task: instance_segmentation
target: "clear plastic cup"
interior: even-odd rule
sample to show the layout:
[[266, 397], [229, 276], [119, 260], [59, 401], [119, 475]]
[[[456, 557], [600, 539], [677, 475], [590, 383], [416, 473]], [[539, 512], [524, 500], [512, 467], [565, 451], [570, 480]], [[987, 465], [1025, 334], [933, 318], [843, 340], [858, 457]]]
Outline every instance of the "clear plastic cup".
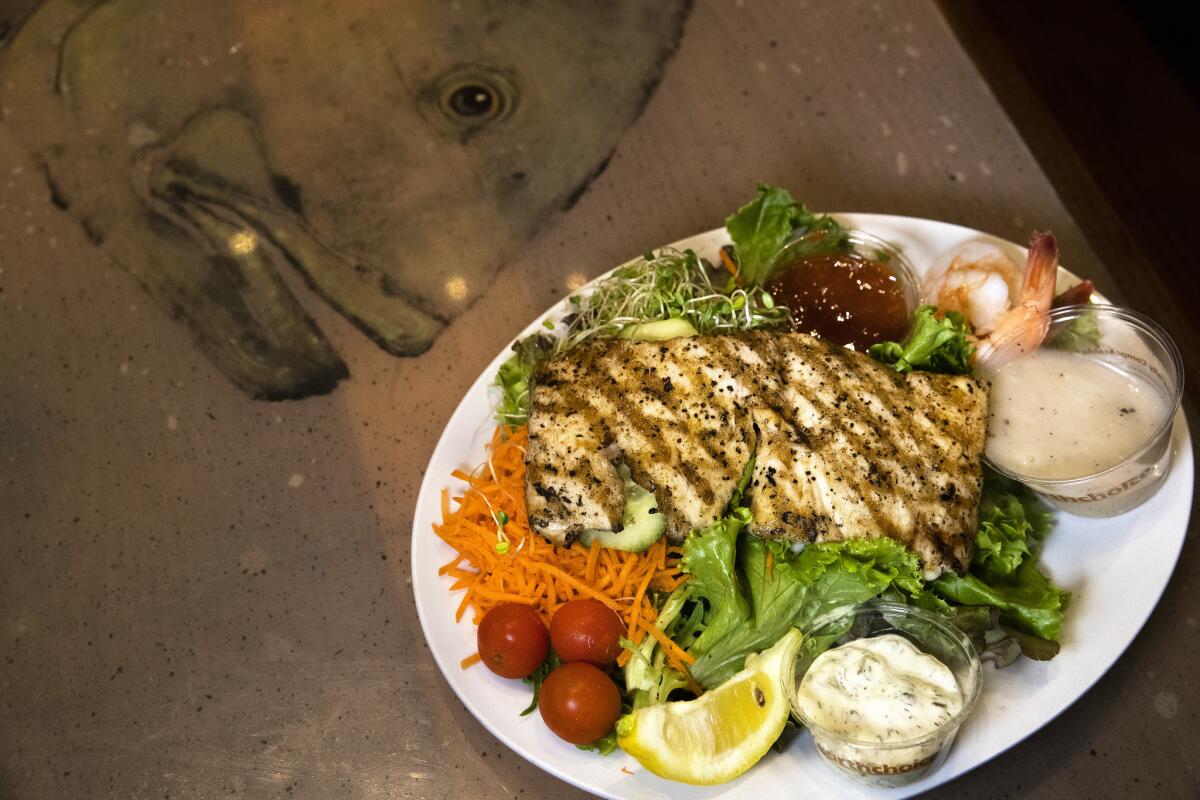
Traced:
[[864, 257], [877, 260], [891, 268], [904, 294], [909, 315], [913, 314], [922, 301], [921, 281], [914, 268], [899, 248], [880, 238], [860, 230], [850, 230], [848, 236], [851, 249]]
[[[794, 669], [785, 673], [785, 689], [792, 703], [793, 716], [809, 729], [814, 744], [824, 761], [838, 773], [860, 783], [883, 788], [902, 786], [917, 781], [934, 771], [943, 763], [962, 724], [974, 709], [982, 687], [981, 661], [968, 638], [950, 622], [941, 616], [905, 604], [877, 601], [840, 607], [818, 618], [804, 630], [804, 638], [797, 650]], [[825, 728], [806, 716], [797, 700], [797, 691], [806, 672], [820, 654], [847, 642], [894, 633], [910, 641], [920, 650], [936, 658], [952, 671], [962, 694], [962, 708], [943, 725], [920, 737], [882, 743], [877, 740], [856, 739]]]
[[[922, 301], [921, 281], [916, 271], [900, 249], [885, 240], [861, 230], [852, 229], [847, 232], [848, 250], [868, 259], [879, 261], [891, 269], [904, 296], [909, 316], [915, 311]], [[797, 257], [794, 251], [806, 249], [807, 244], [802, 237], [789, 242], [774, 258], [774, 264], [791, 264]]]
[[775, 301], [791, 310], [792, 330], [808, 333], [854, 350], [864, 350], [879, 341], [903, 339], [921, 299], [921, 285], [915, 272], [900, 250], [883, 240], [858, 230], [849, 230], [836, 240], [818, 239], [813, 235], [796, 238], [783, 247], [773, 260], [773, 274], [765, 287]]
[[[992, 469], [1029, 487], [1056, 508], [1072, 514], [1090, 517], [1109, 517], [1128, 511], [1148, 500], [1161, 486], [1169, 470], [1173, 426], [1182, 397], [1184, 376], [1181, 358], [1175, 344], [1156, 322], [1131, 309], [1106, 304], [1081, 304], [1051, 310], [1049, 331], [1041, 347], [1069, 350], [1080, 356], [1101, 362], [1110, 369], [1137, 377], [1144, 384], [1160, 392], [1165, 415], [1151, 435], [1114, 466], [1090, 474], [1054, 480], [1024, 474], [1012, 465], [1000, 463], [985, 452], [984, 460]], [[1083, 336], [1077, 323], [1082, 319], [1089, 322]]]

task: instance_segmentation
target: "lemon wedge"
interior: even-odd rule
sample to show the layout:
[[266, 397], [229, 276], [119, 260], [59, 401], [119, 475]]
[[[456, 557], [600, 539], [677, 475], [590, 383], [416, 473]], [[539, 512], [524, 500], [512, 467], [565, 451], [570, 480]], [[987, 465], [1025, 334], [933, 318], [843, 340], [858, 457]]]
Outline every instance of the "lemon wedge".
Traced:
[[643, 708], [619, 720], [617, 726], [618, 744], [650, 771], [664, 778], [689, 784], [708, 785], [726, 782], [746, 771], [763, 757], [782, 732], [790, 713], [790, 702], [784, 691], [783, 670], [793, 669], [794, 655], [802, 637], [799, 629], [793, 629], [767, 651], [747, 657], [745, 668], [720, 686], [691, 701], [667, 702]]

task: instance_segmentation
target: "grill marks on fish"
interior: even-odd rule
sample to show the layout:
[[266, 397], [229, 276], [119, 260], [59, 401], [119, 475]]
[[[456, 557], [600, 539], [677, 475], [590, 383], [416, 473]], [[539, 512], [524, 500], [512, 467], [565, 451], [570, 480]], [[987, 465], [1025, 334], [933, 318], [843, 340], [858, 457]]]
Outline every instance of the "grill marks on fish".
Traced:
[[591, 342], [544, 365], [534, 380], [526, 498], [533, 527], [552, 540], [568, 540], [584, 530], [618, 528], [624, 503], [620, 478], [603, 448], [612, 446], [637, 483], [653, 491], [675, 542], [721, 516], [752, 453], [756, 462], [747, 497], [755, 519], [750, 531], [763, 537], [822, 541], [887, 535], [908, 543], [922, 559], [928, 574], [967, 567], [972, 551], [986, 419], [986, 386], [972, 378], [913, 373], [902, 376], [862, 355], [804, 334], [748, 334], [657, 342], [610, 340]]
[[[786, 352], [771, 352], [772, 360], [783, 367], [776, 375], [785, 398], [780, 402], [771, 387], [759, 387], [768, 408], [756, 413], [756, 423], [764, 431], [750, 496], [756, 534], [794, 539], [838, 539], [853, 535], [888, 535], [911, 544], [931, 571], [964, 566], [969, 559], [979, 483], [978, 477], [985, 396], [974, 398], [975, 382], [927, 375], [899, 376], [842, 349], [804, 354], [785, 347]], [[946, 478], [946, 451], [964, 455], [963, 440], [974, 442], [960, 467], [965, 481], [976, 488], [964, 498], [958, 498], [958, 484]], [[962, 509], [942, 509], [957, 498], [970, 504]], [[926, 436], [914, 436], [908, 428], [913, 422]], [[896, 403], [904, 403], [905, 416], [892, 412]], [[953, 397], [966, 385], [966, 398]], [[796, 515], [797, 505], [809, 511]], [[795, 424], [787, 424], [790, 409]]]

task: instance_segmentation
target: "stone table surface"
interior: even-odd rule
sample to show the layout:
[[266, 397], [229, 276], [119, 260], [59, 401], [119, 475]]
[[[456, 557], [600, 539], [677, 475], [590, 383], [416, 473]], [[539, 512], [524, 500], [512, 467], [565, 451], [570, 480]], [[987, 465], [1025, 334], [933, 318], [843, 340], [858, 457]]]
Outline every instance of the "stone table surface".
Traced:
[[[193, 344], [193, 337], [59, 207], [41, 165], [7, 113], [0, 127], [0, 798], [352, 798], [573, 797], [582, 795], [514, 755], [476, 722], [447, 687], [426, 648], [414, 612], [408, 552], [413, 507], [428, 457], [462, 392], [520, 328], [580, 282], [650, 247], [718, 226], [760, 180], [786, 186], [813, 208], [891, 213], [948, 220], [1022, 242], [1034, 227], [1056, 231], [1068, 265], [1111, 292], [1113, 264], [1100, 263], [932, 2], [755, 3], [698, 1], [656, 88], [617, 141], [605, 168], [535, 228], [421, 357], [391, 357], [291, 277], [288, 283], [344, 360], [351, 376], [330, 393], [287, 402], [252, 400], [232, 385]], [[1191, 535], [1157, 612], [1121, 660], [1083, 699], [1029, 740], [929, 796], [944, 797], [1195, 797], [1199, 783], [1197, 552]]]

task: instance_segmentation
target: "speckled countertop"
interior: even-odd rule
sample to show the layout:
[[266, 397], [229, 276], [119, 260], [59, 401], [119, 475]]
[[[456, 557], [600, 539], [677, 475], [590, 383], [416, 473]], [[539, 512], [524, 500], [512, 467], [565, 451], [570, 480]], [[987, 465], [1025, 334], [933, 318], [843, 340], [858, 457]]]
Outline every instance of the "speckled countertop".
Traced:
[[[572, 97], [564, 88], [542, 84], [498, 45], [488, 53], [519, 94], [511, 130], [440, 138], [431, 161], [482, 180], [503, 160], [506, 179], [539, 185], [519, 202], [485, 181], [480, 203], [437, 190], [438, 172], [393, 175], [401, 200], [420, 195], [421, 232], [387, 228], [403, 240], [414, 293], [446, 285], [433, 313], [446, 323], [420, 358], [391, 356], [317, 295], [337, 296], [320, 277], [282, 279], [349, 374], [331, 392], [283, 402], [252, 401], [196, 342], [207, 329], [136, 258], [118, 213], [99, 235], [80, 208], [105, 219], [104, 175], [38, 139], [37, 100], [11, 56], [32, 23], [0, 27], [0, 441], [0, 798], [414, 797], [568, 797], [580, 794], [518, 758], [476, 723], [447, 688], [422, 641], [409, 584], [408, 540], [415, 495], [431, 450], [460, 395], [517, 330], [580, 282], [647, 248], [717, 226], [760, 179], [787, 186], [814, 208], [895, 213], [953, 221], [1021, 241], [1035, 225], [1058, 233], [1067, 264], [1110, 292], [1109, 266], [1100, 263], [931, 3], [732, 3], [702, 1], [659, 24], [639, 67], [654, 92], [623, 101], [616, 83], [583, 80], [591, 113], [617, 108], [613, 130], [576, 151], [530, 152], [525, 143], [569, 135], [574, 106], [536, 108]], [[933, 794], [942, 797], [1189, 797], [1198, 788], [1197, 556], [1191, 536], [1158, 611], [1125, 656], [1085, 698], [1027, 742]], [[336, 209], [322, 211], [316, 185], [356, 195], [336, 166], [386, 145], [353, 141], [359, 156], [318, 139], [311, 122], [262, 90], [228, 101], [258, 123], [274, 171], [283, 163], [306, 201], [303, 231], [375, 265], [394, 241], [364, 232], [341, 239]], [[238, 51], [266, 28], [252, 2], [202, 29]], [[413, 5], [411, 17], [444, 44], [474, 4]], [[395, 85], [355, 84], [366, 102], [418, 102], [400, 64]], [[70, 3], [48, 3], [39, 35], [51, 41], [70, 27]], [[120, 147], [152, 146], [168, 129], [139, 122]], [[315, 7], [298, 32], [340, 25], [341, 17]], [[272, 214], [299, 213], [299, 201], [277, 182]], [[424, 146], [422, 136], [401, 125], [388, 134]], [[199, 61], [171, 79], [201, 82]], [[279, 134], [266, 119], [275, 113], [296, 124]], [[452, 150], [493, 147], [484, 159]]]

